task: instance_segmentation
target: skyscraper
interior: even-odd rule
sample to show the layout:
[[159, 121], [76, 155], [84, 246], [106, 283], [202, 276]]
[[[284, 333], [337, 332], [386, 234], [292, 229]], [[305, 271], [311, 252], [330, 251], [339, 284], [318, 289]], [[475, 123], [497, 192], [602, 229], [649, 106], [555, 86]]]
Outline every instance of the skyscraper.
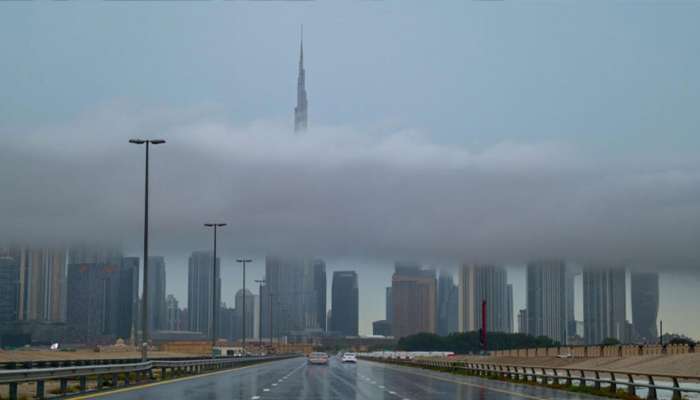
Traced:
[[584, 338], [587, 344], [593, 345], [602, 343], [604, 339], [611, 337], [623, 340], [626, 317], [626, 305], [625, 270], [620, 268], [585, 267], [583, 271], [583, 298], [584, 320]]
[[182, 330], [181, 313], [179, 306], [178, 300], [172, 294], [168, 294], [166, 298], [166, 330], [173, 331], [177, 331]]
[[513, 333], [514, 329], [513, 324], [514, 324], [513, 303], [513, 288], [511, 283], [506, 286], [506, 307], [507, 311], [506, 316], [506, 333]]
[[575, 318], [575, 293], [574, 284], [576, 273], [573, 268], [570, 267], [566, 269], [565, 284], [566, 307], [567, 333], [567, 338], [576, 335], [576, 328], [577, 322]]
[[261, 312], [265, 334], [269, 328], [270, 298], [272, 301], [273, 336], [284, 336], [292, 334], [305, 335], [312, 335], [322, 333], [326, 328], [326, 272], [325, 263], [321, 260], [317, 259], [273, 256], [266, 256], [265, 288], [265, 295]]
[[67, 322], [75, 327], [78, 337], [84, 343], [100, 343], [111, 342], [116, 338], [128, 339], [132, 333], [132, 329], [136, 276], [138, 276], [138, 259], [133, 263], [132, 258], [127, 258], [123, 265], [121, 258], [118, 263], [110, 262], [99, 262], [68, 264]]
[[392, 287], [391, 286], [387, 287], [386, 286], [385, 297], [385, 315], [386, 319], [390, 324], [393, 318], [393, 312], [392, 307], [393, 309], [392, 298]]
[[149, 314], [150, 325], [148, 330], [152, 331], [165, 329], [167, 325], [166, 314], [166, 275], [164, 258], [159, 256], [149, 257], [149, 289], [148, 293], [149, 299], [148, 304], [150, 309]]
[[454, 283], [452, 275], [441, 270], [438, 282], [438, 314], [437, 333], [443, 336], [458, 330], [457, 326], [458, 318], [458, 291], [457, 287]]
[[[254, 328], [254, 323], [255, 297], [250, 290], [246, 289], [245, 292], [245, 323], [246, 339], [248, 340], [253, 338]], [[236, 294], [235, 299], [235, 329], [233, 333], [233, 338], [237, 340], [242, 339], [243, 327], [242, 328], [244, 315], [243, 308], [243, 298], [244, 294], [243, 289], [239, 289]]]
[[534, 336], [546, 336], [563, 344], [566, 344], [566, 306], [565, 279], [566, 267], [564, 261], [548, 261], [532, 262], [527, 265], [527, 333]]
[[658, 339], [657, 321], [659, 306], [659, 278], [658, 273], [631, 272], [631, 295], [633, 328], [635, 333], [640, 341], [648, 343], [655, 343]]
[[8, 256], [0, 256], [0, 322], [8, 322], [18, 320], [19, 314], [19, 262], [12, 257]]
[[118, 312], [116, 332], [117, 336], [123, 339], [132, 338], [136, 339], [136, 329], [141, 325], [138, 319], [140, 302], [138, 293], [139, 283], [139, 275], [140, 259], [137, 257], [124, 257], [121, 264], [122, 266], [119, 276], [119, 290], [116, 295], [118, 304]]
[[508, 313], [507, 274], [505, 268], [489, 265], [464, 265], [460, 268], [459, 283], [459, 329], [463, 332], [479, 330], [482, 326], [482, 301], [486, 301], [486, 312], [487, 316], [486, 329], [490, 332], [505, 332], [509, 329], [508, 320]]
[[44, 248], [30, 248], [26, 249], [16, 249], [12, 251], [19, 261], [20, 274], [19, 303], [19, 319], [24, 320], [53, 321], [65, 321], [65, 314], [66, 256], [64, 251]]
[[220, 260], [217, 256], [216, 263], [217, 274], [216, 291], [217, 297], [212, 305], [213, 300], [212, 285], [213, 254], [209, 251], [194, 251], [189, 258], [188, 273], [188, 310], [189, 330], [203, 333], [208, 336], [211, 334], [212, 313], [214, 304], [216, 304], [216, 310], [219, 312], [221, 302], [220, 279]]
[[392, 332], [393, 336], [398, 338], [422, 332], [436, 333], [437, 289], [435, 269], [423, 269], [416, 263], [396, 263], [394, 273], [392, 277]]
[[523, 309], [520, 309], [518, 315], [518, 333], [528, 333], [527, 324], [527, 310]]
[[307, 95], [305, 87], [305, 74], [303, 52], [303, 28], [302, 26], [301, 36], [298, 74], [297, 91], [297, 104], [295, 108], [295, 132], [301, 132], [307, 130], [307, 105], [308, 107]]
[[359, 312], [359, 298], [357, 272], [353, 271], [336, 271], [333, 273], [332, 290], [332, 308], [334, 317], [331, 322], [330, 331], [337, 332], [344, 336], [358, 336]]

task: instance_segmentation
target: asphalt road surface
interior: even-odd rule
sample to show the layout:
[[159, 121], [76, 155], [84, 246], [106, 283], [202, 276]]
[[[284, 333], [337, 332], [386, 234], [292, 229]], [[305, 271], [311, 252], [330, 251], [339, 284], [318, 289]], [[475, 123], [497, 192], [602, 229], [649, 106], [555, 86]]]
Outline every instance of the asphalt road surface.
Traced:
[[451, 374], [363, 361], [353, 364], [343, 364], [333, 357], [329, 366], [308, 365], [305, 358], [299, 358], [273, 362], [232, 370], [216, 372], [208, 375], [188, 377], [142, 387], [127, 388], [83, 398], [99, 397], [107, 400], [138, 400], [155, 399], [178, 400], [205, 400], [238, 399], [246, 400], [329, 399], [353, 400], [357, 399], [406, 400], [468, 399], [479, 400], [489, 400], [598, 399], [592, 396], [575, 394], [550, 389], [526, 386], [472, 377], [455, 376]]

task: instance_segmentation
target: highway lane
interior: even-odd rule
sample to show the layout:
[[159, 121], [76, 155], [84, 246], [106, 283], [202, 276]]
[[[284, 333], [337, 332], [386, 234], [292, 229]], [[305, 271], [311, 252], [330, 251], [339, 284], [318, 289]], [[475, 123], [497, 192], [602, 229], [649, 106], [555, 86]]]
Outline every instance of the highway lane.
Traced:
[[537, 400], [552, 399], [573, 400], [596, 399], [592, 396], [568, 393], [545, 388], [533, 387], [471, 377], [457, 376], [445, 373], [364, 361], [353, 364], [343, 364], [333, 358], [329, 366], [308, 365], [303, 357], [258, 365], [201, 376], [154, 384], [143, 388], [129, 388], [83, 398], [99, 397], [108, 400], [137, 400], [156, 399], [179, 400], [209, 400], [232, 399], [251, 400], [324, 399], [353, 400], [365, 399], [396, 400], [472, 399], [477, 400]]

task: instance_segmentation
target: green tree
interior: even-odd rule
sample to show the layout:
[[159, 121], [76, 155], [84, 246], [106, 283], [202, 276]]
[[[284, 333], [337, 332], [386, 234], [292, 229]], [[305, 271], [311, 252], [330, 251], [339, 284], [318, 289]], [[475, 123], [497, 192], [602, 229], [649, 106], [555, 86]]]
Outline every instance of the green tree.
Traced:
[[616, 338], [612, 337], [607, 337], [609, 338], [604, 339], [602, 343], [600, 344], [608, 346], [609, 345], [618, 345], [622, 343]]

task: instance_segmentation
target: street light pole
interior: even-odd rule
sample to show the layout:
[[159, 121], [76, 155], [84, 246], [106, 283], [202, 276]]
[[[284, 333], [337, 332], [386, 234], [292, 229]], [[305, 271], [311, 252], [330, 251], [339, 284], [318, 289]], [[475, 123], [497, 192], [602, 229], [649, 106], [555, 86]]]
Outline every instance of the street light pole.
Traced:
[[154, 139], [150, 140], [144, 139], [130, 139], [129, 143], [141, 145], [145, 144], [146, 153], [145, 166], [145, 188], [144, 211], [144, 245], [143, 268], [142, 310], [142, 334], [141, 355], [142, 361], [146, 361], [148, 356], [148, 305], [148, 232], [149, 210], [149, 144], [157, 145], [165, 143], [165, 140], [159, 139]]
[[217, 270], [216, 266], [217, 256], [217, 228], [228, 225], [225, 223], [205, 223], [204, 226], [213, 228], [213, 250], [212, 273], [212, 291], [213, 295], [212, 302], [212, 322], [211, 326], [212, 332], [211, 331], [212, 349], [212, 358], [214, 355], [214, 347], [216, 346], [217, 328], [217, 311], [220, 306], [217, 301]]
[[242, 263], [243, 269], [243, 281], [242, 285], [243, 289], [242, 320], [242, 346], [245, 354], [246, 334], [246, 290], [245, 286], [246, 282], [245, 274], [246, 270], [246, 263], [251, 263], [252, 259], [240, 258], [236, 260], [238, 263]]

